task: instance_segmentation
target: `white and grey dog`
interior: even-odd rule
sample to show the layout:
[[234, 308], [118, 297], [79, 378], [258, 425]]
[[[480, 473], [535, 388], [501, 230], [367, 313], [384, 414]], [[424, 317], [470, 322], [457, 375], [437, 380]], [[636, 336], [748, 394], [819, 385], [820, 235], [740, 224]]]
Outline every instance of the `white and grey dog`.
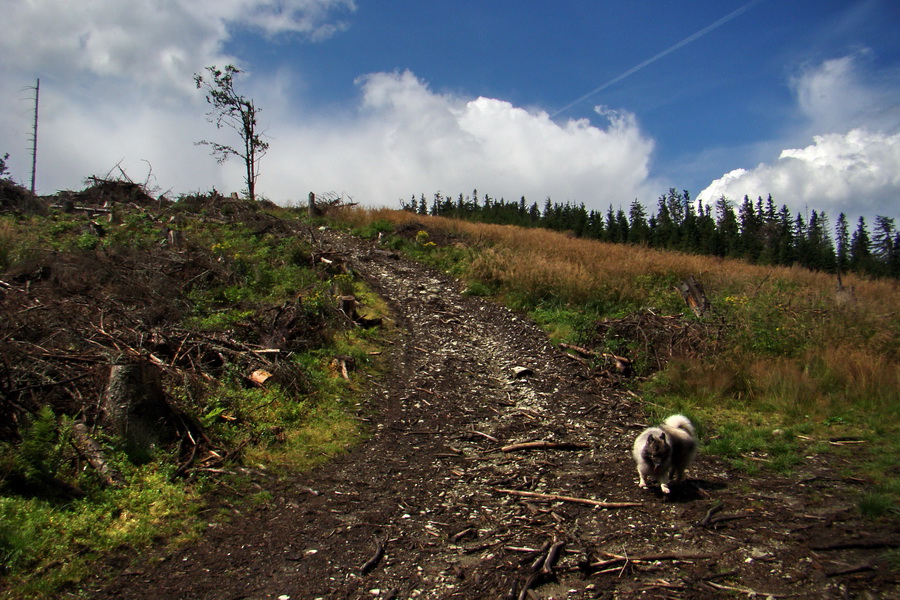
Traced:
[[652, 479], [659, 483], [663, 493], [669, 494], [671, 490], [668, 485], [670, 481], [680, 482], [684, 480], [684, 472], [693, 460], [698, 445], [694, 428], [690, 420], [683, 415], [678, 414], [668, 417], [660, 427], [652, 427], [645, 430], [638, 436], [633, 445], [633, 457], [636, 463], [639, 476], [639, 487], [648, 488], [648, 479]]

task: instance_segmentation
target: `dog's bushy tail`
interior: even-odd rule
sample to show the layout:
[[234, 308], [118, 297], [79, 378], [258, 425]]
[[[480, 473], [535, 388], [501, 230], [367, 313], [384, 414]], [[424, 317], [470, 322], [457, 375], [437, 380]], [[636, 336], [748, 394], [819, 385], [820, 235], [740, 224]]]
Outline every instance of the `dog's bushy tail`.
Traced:
[[695, 437], [695, 430], [690, 420], [686, 416], [679, 414], [668, 417], [664, 422], [664, 424], [669, 427], [676, 429], [680, 429], [688, 433], [691, 437]]

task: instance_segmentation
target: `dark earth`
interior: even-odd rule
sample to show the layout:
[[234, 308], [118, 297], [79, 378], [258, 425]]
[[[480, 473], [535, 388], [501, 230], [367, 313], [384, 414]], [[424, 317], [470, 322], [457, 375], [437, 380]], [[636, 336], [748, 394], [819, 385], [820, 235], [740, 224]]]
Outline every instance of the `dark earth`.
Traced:
[[[640, 399], [615, 387], [588, 366], [555, 347], [534, 323], [490, 301], [462, 294], [462, 284], [367, 241], [329, 230], [320, 234], [325, 248], [339, 254], [388, 302], [391, 312], [384, 326], [394, 332], [389, 376], [371, 382], [372, 393], [358, 415], [371, 421], [372, 435], [357, 447], [309, 473], [285, 480], [251, 469], [257, 484], [272, 492], [274, 500], [260, 507], [240, 507], [229, 523], [211, 523], [201, 541], [174, 551], [161, 549], [110, 565], [107, 576], [92, 581], [89, 596], [100, 599], [353, 599], [608, 598], [900, 598], [898, 575], [884, 556], [900, 544], [896, 525], [861, 519], [853, 499], [867, 482], [847, 475], [849, 462], [837, 455], [809, 457], [789, 476], [763, 471], [754, 477], [731, 469], [718, 459], [700, 453], [683, 484], [675, 486], [671, 497], [639, 488], [629, 450], [634, 438], [647, 424]], [[507, 445], [541, 441], [564, 446], [503, 451]], [[596, 506], [576, 499], [624, 504], [618, 507]], [[530, 491], [554, 498], [519, 495]]]

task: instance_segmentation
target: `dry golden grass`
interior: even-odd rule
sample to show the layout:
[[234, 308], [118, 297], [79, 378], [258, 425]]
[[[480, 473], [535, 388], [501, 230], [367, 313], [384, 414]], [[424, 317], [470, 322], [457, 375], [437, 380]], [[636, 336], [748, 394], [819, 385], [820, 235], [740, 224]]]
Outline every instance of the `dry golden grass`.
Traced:
[[743, 407], [748, 410], [771, 411], [787, 419], [808, 418], [821, 420], [855, 411], [864, 420], [896, 425], [900, 412], [900, 318], [897, 313], [898, 282], [890, 280], [867, 280], [851, 274], [844, 277], [845, 293], [838, 293], [834, 275], [797, 268], [758, 266], [739, 261], [586, 240], [547, 230], [474, 223], [384, 209], [356, 209], [343, 212], [341, 219], [352, 227], [364, 228], [378, 222], [427, 230], [433, 238], [450, 236], [475, 250], [467, 254], [466, 277], [490, 284], [502, 294], [526, 308], [546, 303], [616, 317], [644, 307], [671, 313], [686, 311], [673, 285], [691, 274], [703, 284], [717, 316], [730, 324], [731, 344], [703, 361], [670, 366], [659, 391], [724, 410]]
[[896, 321], [898, 282], [891, 280], [869, 280], [850, 274], [844, 276], [844, 287], [852, 288], [855, 299], [851, 304], [839, 306], [834, 275], [795, 267], [775, 267], [752, 265], [742, 261], [656, 250], [638, 246], [606, 243], [578, 238], [548, 230], [475, 223], [386, 209], [354, 209], [342, 212], [341, 219], [354, 227], [363, 227], [378, 221], [388, 221], [397, 225], [420, 223], [424, 229], [458, 237], [479, 248], [480, 255], [472, 266], [472, 274], [477, 277], [505, 283], [519, 289], [552, 289], [565, 300], [583, 301], [601, 292], [613, 292], [624, 298], [640, 299], [647, 287], [641, 283], [657, 277], [675, 281], [692, 274], [701, 281], [709, 295], [756, 296], [766, 292], [774, 283], [793, 290], [786, 296], [794, 309], [827, 307], [862, 316]]

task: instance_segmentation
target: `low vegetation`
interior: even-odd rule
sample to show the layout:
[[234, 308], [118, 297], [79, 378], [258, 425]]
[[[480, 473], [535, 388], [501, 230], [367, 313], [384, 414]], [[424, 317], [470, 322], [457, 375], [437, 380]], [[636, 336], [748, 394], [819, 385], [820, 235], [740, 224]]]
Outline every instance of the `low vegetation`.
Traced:
[[[335, 262], [329, 270], [320, 266], [312, 228], [302, 220], [300, 211], [224, 197], [214, 192], [184, 197], [175, 202], [154, 199], [129, 181], [94, 181], [85, 191], [39, 202], [30, 198], [27, 210], [5, 210], [0, 216], [0, 342], [3, 372], [0, 399], [0, 598], [46, 598], [77, 591], [79, 582], [96, 567], [98, 558], [117, 554], [130, 561], [146, 546], [191, 540], [210, 523], [229, 516], [243, 503], [266, 500], [256, 483], [313, 466], [346, 449], [365, 435], [358, 416], [362, 373], [376, 374], [381, 367], [374, 352], [387, 328], [365, 330], [354, 326], [336, 307], [338, 294], [364, 296], [368, 310], [384, 310], [375, 297]], [[174, 411], [160, 442], [138, 447], [109, 427], [103, 406], [112, 363], [138, 364], [160, 379], [163, 401]], [[76, 426], [83, 426], [99, 448], [102, 471], [77, 443]], [[358, 370], [336, 368], [336, 358]]]
[[[243, 502], [267, 501], [255, 482], [314, 466], [365, 436], [357, 411], [365, 390], [360, 370], [377, 376], [382, 368], [378, 352], [391, 328], [356, 328], [336, 308], [337, 296], [355, 294], [375, 317], [387, 313], [380, 300], [335, 261], [319, 261], [316, 227], [302, 211], [208, 193], [183, 197], [175, 202], [152, 198], [132, 182], [94, 180], [85, 191], [40, 201], [15, 188], [0, 190], [0, 339], [3, 373], [0, 383], [0, 598], [47, 598], [75, 592], [98, 558], [115, 554], [129, 560], [149, 545], [190, 541], [212, 522], [227, 518]], [[900, 320], [896, 312], [896, 281], [845, 275], [841, 290], [830, 275], [801, 268], [755, 266], [739, 261], [586, 240], [542, 229], [473, 223], [400, 211], [345, 209], [331, 212], [327, 224], [346, 227], [464, 279], [468, 294], [492, 297], [532, 316], [554, 339], [595, 352], [594, 368], [644, 399], [651, 422], [673, 411], [686, 412], [698, 425], [705, 450], [748, 472], [791, 473], [805, 463], [832, 455], [847, 461], [849, 476], [864, 483], [857, 510], [869, 519], [896, 519], [900, 494]], [[138, 362], [159, 373], [166, 403], [174, 409], [176, 425], [167, 441], [137, 449], [105, 424], [102, 405], [112, 363]], [[691, 275], [704, 286], [711, 308], [698, 316], [688, 310], [675, 287]], [[107, 468], [128, 482], [116, 486], [76, 444], [77, 428], [87, 426]], [[603, 354], [628, 358], [632, 373], [621, 376]]]
[[[811, 456], [842, 455], [852, 460], [852, 476], [871, 483], [859, 499], [859, 510], [874, 518], [897, 516], [900, 487], [900, 320], [896, 310], [897, 282], [846, 275], [840, 288], [832, 275], [796, 267], [763, 267], [738, 261], [585, 240], [546, 230], [466, 222], [404, 211], [362, 210], [343, 214], [346, 225], [365, 235], [394, 230], [383, 242], [466, 279], [471, 294], [492, 295], [516, 309], [526, 311], [557, 340], [632, 359], [636, 376], [622, 382], [645, 398], [651, 422], [673, 411], [683, 411], [698, 423], [708, 453], [717, 454], [743, 470], [789, 473]], [[675, 285], [693, 275], [704, 287], [712, 308], [698, 317], [687, 309]]]

